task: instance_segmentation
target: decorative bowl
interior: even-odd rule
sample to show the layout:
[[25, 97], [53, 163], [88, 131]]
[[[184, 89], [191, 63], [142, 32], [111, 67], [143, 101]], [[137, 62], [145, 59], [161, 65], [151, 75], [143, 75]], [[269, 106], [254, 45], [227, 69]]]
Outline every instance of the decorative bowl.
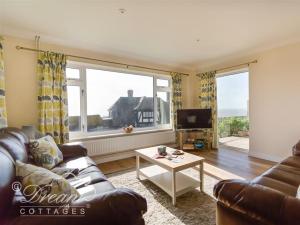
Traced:
[[127, 127], [125, 127], [123, 128], [124, 132], [129, 134], [130, 133], [133, 131], [133, 126], [131, 125]]

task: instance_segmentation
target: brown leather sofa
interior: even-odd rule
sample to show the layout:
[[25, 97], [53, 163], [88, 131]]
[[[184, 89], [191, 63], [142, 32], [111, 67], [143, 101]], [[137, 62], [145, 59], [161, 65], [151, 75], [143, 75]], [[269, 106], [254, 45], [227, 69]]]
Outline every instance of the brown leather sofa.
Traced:
[[[76, 188], [84, 192], [83, 196], [71, 203], [70, 208], [76, 209], [84, 206], [84, 214], [80, 216], [74, 215], [68, 211], [67, 215], [59, 216], [50, 216], [43, 212], [41, 216], [25, 216], [20, 213], [20, 209], [26, 207], [36, 207], [21, 201], [25, 199], [20, 190], [14, 191], [11, 185], [16, 181], [14, 161], [17, 160], [27, 163], [30, 159], [26, 146], [28, 140], [26, 136], [16, 128], [6, 128], [0, 130], [0, 225], [31, 225], [44, 224], [67, 225], [85, 225], [144, 225], [143, 215], [147, 209], [146, 201], [143, 197], [131, 190], [127, 189], [115, 188], [100, 171], [96, 165], [87, 155], [87, 150], [79, 145], [72, 145], [68, 144], [59, 146], [64, 156], [64, 162], [58, 165], [59, 167], [78, 168], [77, 180], [79, 178], [80, 183]], [[61, 206], [55, 206], [55, 209], [62, 211]]]
[[233, 180], [224, 180], [215, 185], [214, 194], [218, 201], [217, 202], [216, 220], [217, 225], [291, 225], [300, 225], [300, 199], [295, 198], [300, 182], [300, 140], [293, 148], [293, 156], [289, 157], [265, 172], [251, 181]]

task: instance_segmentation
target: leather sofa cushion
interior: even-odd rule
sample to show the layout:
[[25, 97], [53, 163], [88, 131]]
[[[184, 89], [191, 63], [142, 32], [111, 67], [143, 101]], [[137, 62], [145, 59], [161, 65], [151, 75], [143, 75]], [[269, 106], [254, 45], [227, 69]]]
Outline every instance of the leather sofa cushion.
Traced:
[[27, 163], [28, 157], [27, 151], [24, 143], [22, 142], [14, 136], [9, 134], [1, 134], [0, 137], [0, 145], [8, 151], [15, 161], [18, 160], [22, 162]]
[[297, 144], [293, 147], [293, 155], [296, 156], [300, 156], [300, 139]]
[[291, 196], [295, 197], [297, 190], [297, 189], [300, 184], [300, 158], [298, 162], [298, 157], [290, 157], [285, 160], [280, 164], [278, 164], [265, 172], [260, 176], [253, 179], [251, 183], [259, 184], [282, 192], [290, 196]]
[[80, 157], [78, 158], [70, 159], [58, 165], [57, 167], [63, 168], [67, 168], [72, 169], [77, 168], [80, 170], [79, 171], [75, 178], [70, 177], [68, 180], [69, 181], [78, 188], [89, 185], [90, 184], [94, 184], [98, 182], [107, 181], [107, 179], [103, 174], [98, 168], [94, 162], [93, 160], [88, 157]]
[[298, 156], [293, 156], [289, 157], [281, 162], [282, 165], [286, 165], [291, 166], [296, 168], [300, 168], [300, 157]]
[[13, 136], [17, 139], [23, 144], [25, 145], [25, 144], [29, 142], [29, 140], [27, 136], [22, 132], [21, 131], [20, 129], [11, 127], [6, 127], [8, 128], [1, 128], [0, 131], [1, 134], [9, 134]]
[[71, 169], [75, 169], [78, 168], [79, 170], [80, 171], [85, 169], [91, 166], [96, 166], [95, 162], [93, 160], [86, 156], [87, 157], [82, 157], [70, 159], [66, 160], [58, 165], [58, 167], [62, 167]]
[[300, 174], [297, 174], [282, 170], [281, 169], [277, 167], [273, 167], [272, 169], [265, 172], [262, 176], [267, 177], [269, 177], [283, 182], [294, 186], [299, 186], [300, 182]]
[[[14, 163], [12, 159], [7, 151], [1, 147], [0, 148], [0, 220], [6, 213], [9, 209], [12, 204], [12, 201], [14, 196], [14, 192], [12, 189], [12, 183], [15, 179], [15, 170]], [[1, 220], [0, 223], [1, 225]]]
[[95, 166], [91, 166], [87, 168], [80, 171], [79, 172], [76, 176], [77, 177], [71, 177], [68, 179], [67, 180], [75, 185], [75, 183], [77, 188], [78, 188], [89, 185], [90, 184], [94, 184], [100, 182], [107, 181], [107, 179], [99, 169]]
[[81, 197], [82, 198], [91, 197], [96, 194], [102, 194], [106, 192], [114, 190], [116, 188], [108, 181], [104, 181], [95, 184], [84, 186], [86, 187], [78, 188], [77, 190], [80, 194], [79, 201]]
[[260, 184], [260, 185], [280, 191], [285, 194], [293, 197], [296, 195], [297, 187], [284, 182], [279, 180], [274, 179], [269, 177], [264, 176], [260, 176], [256, 178], [250, 183]]

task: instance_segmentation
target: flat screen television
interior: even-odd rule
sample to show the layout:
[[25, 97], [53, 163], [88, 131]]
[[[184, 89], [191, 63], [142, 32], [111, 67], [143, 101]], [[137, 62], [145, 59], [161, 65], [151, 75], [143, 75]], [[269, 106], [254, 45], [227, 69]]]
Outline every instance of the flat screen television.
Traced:
[[211, 109], [183, 109], [181, 110], [177, 110], [177, 129], [195, 129], [208, 128], [212, 128], [212, 120]]

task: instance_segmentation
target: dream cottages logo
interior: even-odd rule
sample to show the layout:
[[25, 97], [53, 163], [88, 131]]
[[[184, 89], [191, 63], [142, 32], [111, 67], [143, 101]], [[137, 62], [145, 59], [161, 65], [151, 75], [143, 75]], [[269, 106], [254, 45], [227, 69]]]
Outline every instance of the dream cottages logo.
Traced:
[[[19, 211], [20, 216], [81, 216], [79, 217], [85, 216], [86, 209], [90, 207], [89, 204], [83, 205], [71, 204], [79, 198], [79, 194], [76, 190], [76, 193], [65, 193], [60, 190], [56, 180], [52, 180], [50, 184], [40, 185], [31, 184], [29, 185], [23, 186], [22, 183], [17, 181], [12, 183], [12, 189], [17, 192], [21, 192], [25, 198], [21, 200], [21, 205]], [[79, 180], [75, 174], [69, 172], [68, 176], [73, 176], [72, 182], [75, 186], [84, 185]], [[82, 197], [83, 202], [89, 202], [89, 197]]]

